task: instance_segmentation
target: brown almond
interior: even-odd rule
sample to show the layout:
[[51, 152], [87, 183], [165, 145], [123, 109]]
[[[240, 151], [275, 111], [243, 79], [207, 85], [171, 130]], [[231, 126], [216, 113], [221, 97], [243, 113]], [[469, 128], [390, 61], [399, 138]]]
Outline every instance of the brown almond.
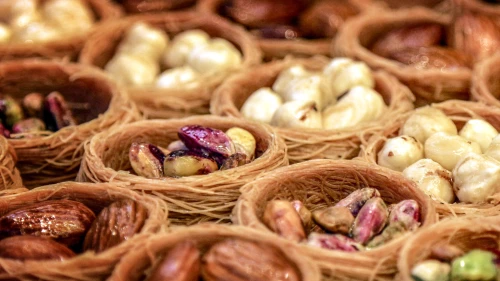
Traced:
[[15, 236], [6, 238], [0, 241], [0, 257], [3, 258], [21, 260], [64, 260], [75, 256], [74, 252], [64, 245], [49, 238], [25, 235], [27, 236]]
[[218, 281], [222, 280], [227, 281], [285, 281], [296, 281], [300, 280], [297, 270], [283, 254], [282, 252], [272, 246], [239, 239], [228, 239], [212, 246], [208, 252], [202, 257], [202, 276], [204, 281]]
[[31, 235], [35, 236], [48, 237], [68, 246], [73, 246], [80, 243], [95, 218], [95, 214], [86, 206], [80, 202], [69, 200], [48, 200], [14, 210], [0, 217], [0, 237], [7, 237], [21, 235]]
[[387, 57], [392, 53], [398, 51], [408, 48], [423, 47], [427, 47], [435, 45], [439, 45], [444, 35], [444, 28], [440, 24], [434, 23], [422, 23], [413, 25], [405, 26], [394, 29], [382, 36], [372, 45], [371, 50], [374, 53], [380, 56]]
[[188, 240], [177, 245], [169, 251], [167, 255], [162, 259], [158, 265], [152, 272], [146, 280], [147, 281], [161, 281], [165, 280], [174, 281], [195, 281], [199, 280], [200, 269], [201, 267], [201, 256], [200, 252], [193, 243]]
[[102, 210], [92, 224], [90, 229], [85, 237], [84, 246], [84, 251], [91, 250], [96, 252], [100, 252], [119, 244], [124, 241], [129, 239], [141, 230], [147, 217], [147, 211], [141, 204], [129, 199], [113, 202], [112, 204]]
[[357, 8], [347, 1], [318, 1], [310, 7], [300, 16], [299, 23], [299, 27], [304, 36], [315, 38], [330, 38], [334, 37], [339, 29], [347, 19], [358, 14]]
[[412, 67], [423, 70], [428, 69], [442, 69], [451, 70], [459, 68], [468, 67], [469, 63], [469, 60], [467, 56], [461, 52], [450, 48], [431, 46], [433, 47], [423, 47], [409, 48], [392, 53], [388, 58], [395, 60]]

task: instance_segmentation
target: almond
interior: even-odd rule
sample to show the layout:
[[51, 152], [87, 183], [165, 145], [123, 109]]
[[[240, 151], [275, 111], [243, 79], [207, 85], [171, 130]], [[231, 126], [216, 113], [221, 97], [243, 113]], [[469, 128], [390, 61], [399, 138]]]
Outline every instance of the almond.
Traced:
[[300, 18], [299, 23], [300, 30], [304, 33], [305, 36], [315, 38], [330, 38], [334, 37], [339, 29], [347, 19], [357, 14], [358, 12], [357, 8], [348, 2], [346, 1], [319, 1], [314, 4], [303, 13]]
[[442, 69], [451, 70], [464, 67], [468, 67], [469, 63], [469, 60], [467, 56], [461, 52], [448, 48], [431, 46], [433, 47], [421, 47], [409, 48], [392, 53], [388, 58], [398, 61], [409, 66], [411, 66], [417, 69]]
[[64, 260], [75, 256], [74, 252], [64, 245], [56, 242], [49, 238], [25, 235], [27, 236], [15, 236], [4, 239], [0, 241], [0, 257], [4, 258], [22, 260]]
[[158, 265], [152, 272], [146, 280], [147, 281], [161, 281], [165, 280], [174, 281], [195, 281], [199, 280], [199, 276], [201, 264], [201, 255], [199, 251], [193, 243], [188, 241], [186, 241], [177, 245], [169, 251], [167, 255], [162, 259]]

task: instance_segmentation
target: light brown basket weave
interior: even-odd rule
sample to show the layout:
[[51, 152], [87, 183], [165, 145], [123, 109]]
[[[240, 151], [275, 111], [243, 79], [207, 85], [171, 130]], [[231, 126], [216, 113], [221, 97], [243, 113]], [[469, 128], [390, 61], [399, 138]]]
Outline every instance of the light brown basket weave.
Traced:
[[485, 14], [492, 16], [496, 16], [497, 20], [500, 15], [500, 5], [492, 3], [487, 3], [486, 1], [478, 0], [452, 0], [454, 4], [455, 5], [463, 8], [469, 10]]
[[[316, 265], [310, 260], [299, 252], [296, 246], [285, 241], [279, 241], [273, 236], [247, 228], [239, 226], [230, 226], [211, 224], [206, 223], [195, 226], [180, 229], [168, 234], [162, 234], [152, 235], [142, 243], [137, 245], [137, 248], [127, 254], [117, 266], [108, 281], [134, 281], [143, 280], [145, 272], [173, 247], [177, 244], [186, 241], [192, 241], [203, 254], [214, 244], [227, 239], [240, 239], [255, 242], [279, 249], [300, 274], [301, 281], [319, 281], [321, 276], [320, 272]], [[258, 258], [259, 253], [252, 253]]]
[[[422, 227], [435, 223], [437, 217], [434, 207], [428, 196], [421, 192], [414, 183], [404, 178], [400, 173], [365, 162], [353, 160], [312, 160], [279, 169], [242, 187], [242, 194], [233, 212], [232, 220], [236, 224], [247, 226], [266, 232], [271, 232], [264, 224], [261, 219], [267, 203], [273, 199], [301, 200], [307, 208], [312, 211], [330, 206], [344, 198], [355, 190], [367, 187], [375, 188], [379, 190], [382, 197], [387, 204], [396, 203], [405, 199], [415, 199], [419, 204], [421, 208]], [[312, 257], [320, 266], [323, 272], [324, 280], [357, 280], [390, 279], [396, 272], [396, 264], [399, 250], [405, 241], [411, 234], [406, 234], [384, 245], [372, 250], [362, 252], [350, 253], [329, 250], [298, 244], [303, 254]]]
[[[79, 60], [82, 63], [94, 65], [103, 68], [112, 57], [118, 44], [119, 44], [125, 33], [134, 23], [141, 21], [164, 30], [171, 37], [183, 31], [194, 29], [199, 29], [203, 30], [213, 37], [221, 37], [233, 43], [242, 53], [243, 59], [241, 69], [257, 64], [261, 62], [261, 51], [247, 32], [242, 28], [232, 24], [222, 18], [193, 12], [178, 12], [170, 13], [130, 16], [103, 26], [88, 39], [81, 53]], [[132, 98], [146, 115], [152, 118], [167, 118], [208, 113], [208, 108], [211, 95], [214, 89], [230, 74], [239, 70], [239, 68], [213, 74], [202, 75], [200, 86], [192, 89], [161, 89], [153, 87], [132, 87], [128, 89]]]
[[451, 22], [451, 16], [439, 13], [432, 10], [417, 7], [409, 9], [380, 11], [355, 18], [345, 24], [338, 35], [331, 53], [337, 56], [346, 56], [358, 59], [365, 62], [373, 68], [385, 70], [395, 76], [403, 83], [409, 87], [416, 96], [420, 103], [437, 102], [452, 99], [468, 99], [471, 75], [471, 70], [467, 68], [452, 70], [442, 70], [438, 69], [420, 70], [374, 54], [368, 48], [380, 35], [395, 28], [411, 24], [424, 23], [436, 23], [445, 26]]
[[[499, 131], [500, 129], [500, 109], [475, 102], [454, 100], [433, 104], [431, 106], [443, 111], [456, 125], [459, 131], [463, 127], [466, 122], [471, 119], [482, 119], [488, 122]], [[468, 215], [487, 216], [491, 216], [500, 215], [500, 205], [497, 204], [500, 202], [500, 193], [491, 198], [490, 203], [478, 204], [467, 204], [463, 203], [443, 204], [433, 200], [436, 209], [441, 217]], [[397, 136], [399, 130], [412, 112], [406, 114], [401, 123], [395, 127], [391, 135], [375, 137], [366, 145], [362, 147], [359, 157], [364, 160], [373, 164], [377, 164], [377, 155], [384, 145], [387, 138], [393, 137]]]
[[189, 8], [196, 3], [196, 0], [128, 0], [119, 2], [128, 2], [126, 3], [122, 3], [124, 10], [128, 13], [146, 13], [168, 11], [173, 10], [184, 9]]
[[138, 111], [124, 92], [120, 89], [99, 70], [92, 67], [69, 63], [31, 59], [0, 62], [0, 92], [7, 93], [16, 99], [21, 99], [26, 95], [32, 92], [47, 94], [53, 91], [59, 91], [70, 104], [80, 105], [80, 109], [74, 108], [73, 112], [79, 125], [64, 128], [54, 133], [32, 138], [14, 139], [9, 139], [9, 143], [14, 147], [18, 158], [17, 166], [22, 175], [24, 186], [31, 187], [74, 179], [78, 170], [83, 153], [83, 141], [93, 135], [110, 127], [140, 119]]
[[[15, 59], [34, 57], [55, 58], [61, 58], [65, 57], [71, 59], [75, 59], [76, 58], [89, 34], [95, 30], [99, 29], [99, 23], [118, 18], [122, 15], [121, 8], [110, 0], [83, 0], [92, 10], [97, 21], [92, 29], [87, 33], [82, 34], [80, 33], [67, 37], [61, 38], [56, 40], [43, 43], [12, 43], [0, 44], [0, 61]], [[42, 2], [46, 0], [41, 0]]]
[[473, 72], [472, 79], [472, 84], [471, 91], [473, 99], [496, 107], [500, 107], [500, 100], [499, 102], [500, 94], [500, 53], [497, 54], [476, 64]]
[[14, 188], [22, 187], [22, 180], [19, 172], [15, 165], [17, 161], [17, 156], [15, 150], [5, 137], [0, 136], [0, 190], [4, 190]]
[[430, 258], [432, 248], [437, 245], [450, 244], [455, 246], [461, 249], [465, 252], [475, 249], [496, 250], [499, 248], [500, 236], [500, 217], [476, 218], [470, 218], [465, 217], [461, 218], [455, 218], [440, 222], [420, 231], [408, 239], [402, 249], [398, 263], [399, 274], [397, 280], [411, 281], [411, 269], [418, 263]]
[[27, 261], [23, 262], [10, 259], [0, 258], [0, 279], [4, 280], [8, 278], [26, 280], [104, 280], [111, 272], [116, 264], [122, 257], [126, 253], [149, 234], [167, 230], [168, 222], [168, 210], [164, 202], [148, 195], [143, 195], [123, 189], [117, 185], [66, 182], [58, 184], [40, 187], [17, 195], [13, 195], [0, 198], [0, 215], [4, 215], [9, 211], [35, 203], [48, 200], [67, 199], [81, 202], [98, 214], [101, 209], [118, 200], [125, 199], [131, 199], [145, 207], [148, 212], [148, 216], [139, 234], [129, 240], [109, 249], [96, 254], [90, 251], [80, 254], [73, 258], [63, 261]]
[[[96, 135], [85, 147], [86, 153], [77, 180], [95, 182], [121, 182], [127, 184], [127, 188], [138, 191], [152, 193], [168, 203], [172, 223], [187, 225], [209, 220], [228, 221], [232, 209], [240, 194], [239, 188], [266, 172], [288, 164], [285, 143], [277, 137], [272, 129], [266, 125], [235, 119], [212, 116], [194, 116], [188, 118], [164, 120], [149, 120], [137, 122]], [[166, 148], [170, 142], [178, 139], [177, 133], [180, 128], [187, 125], [200, 125], [219, 129], [224, 131], [232, 127], [239, 127], [251, 132], [257, 142], [256, 159], [250, 163], [236, 168], [210, 173], [211, 174], [176, 178], [148, 179], [133, 173], [129, 161], [129, 148], [133, 142], [148, 142]]]
[[[393, 77], [382, 71], [374, 72], [376, 84], [376, 89], [382, 96], [389, 108], [379, 119], [350, 128], [337, 130], [309, 129], [295, 129], [274, 127], [278, 134], [285, 139], [288, 149], [288, 157], [292, 163], [318, 158], [345, 159], [355, 157], [359, 152], [360, 144], [365, 143], [373, 135], [385, 135], [390, 125], [398, 120], [403, 113], [413, 109], [413, 97], [410, 91]], [[300, 64], [311, 70], [320, 70], [328, 63], [329, 59], [317, 56], [307, 59], [286, 59], [257, 66], [227, 79], [214, 93], [211, 103], [211, 114], [244, 118], [239, 110], [245, 101], [253, 92], [262, 87], [270, 87], [281, 71], [295, 64]]]

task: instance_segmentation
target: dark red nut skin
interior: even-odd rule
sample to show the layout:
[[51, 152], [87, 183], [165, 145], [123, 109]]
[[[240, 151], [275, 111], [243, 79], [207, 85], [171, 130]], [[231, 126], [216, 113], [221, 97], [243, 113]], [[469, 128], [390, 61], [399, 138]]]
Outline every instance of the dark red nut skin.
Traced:
[[63, 260], [71, 258], [76, 255], [73, 251], [64, 245], [49, 238], [25, 235], [27, 236], [15, 236], [6, 238], [0, 241], [0, 258], [23, 260]]
[[162, 281], [166, 280], [173, 281], [199, 281], [199, 274], [201, 266], [201, 253], [192, 242], [186, 241], [176, 245], [175, 247], [171, 249], [145, 281]]

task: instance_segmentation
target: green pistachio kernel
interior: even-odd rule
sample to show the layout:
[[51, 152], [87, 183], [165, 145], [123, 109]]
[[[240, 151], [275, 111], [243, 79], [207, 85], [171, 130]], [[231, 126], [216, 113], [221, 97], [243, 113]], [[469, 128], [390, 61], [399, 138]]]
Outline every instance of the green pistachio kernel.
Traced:
[[468, 253], [452, 261], [451, 280], [454, 281], [463, 281], [467, 280], [474, 281], [483, 281], [496, 280], [497, 272], [496, 266], [494, 262], [495, 255], [490, 252], [482, 250], [473, 250]]

